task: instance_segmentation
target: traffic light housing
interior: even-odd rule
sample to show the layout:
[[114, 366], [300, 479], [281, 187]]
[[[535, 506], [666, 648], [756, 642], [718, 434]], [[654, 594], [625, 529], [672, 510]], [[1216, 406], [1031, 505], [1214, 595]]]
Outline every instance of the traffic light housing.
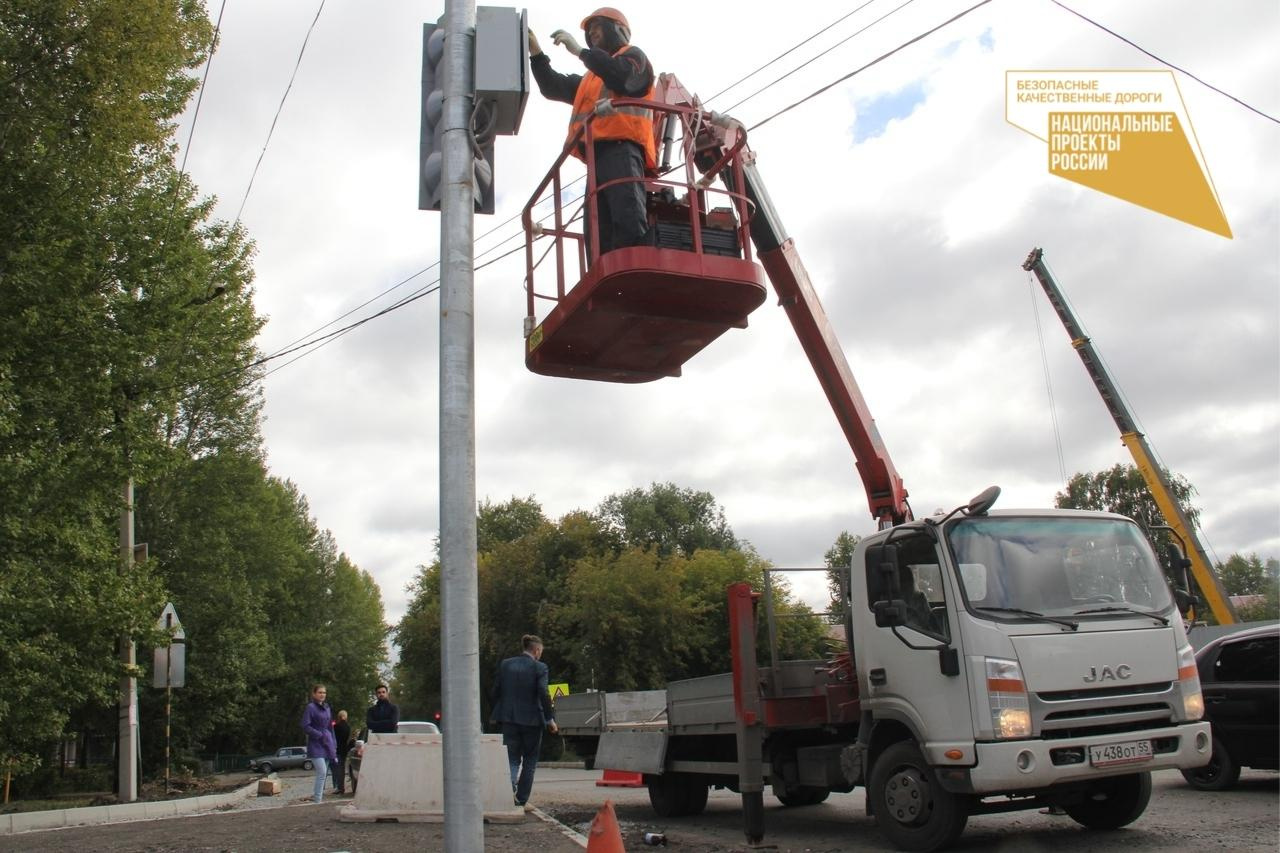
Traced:
[[[474, 156], [472, 182], [476, 213], [493, 214], [495, 201], [494, 137], [499, 134], [512, 135], [517, 132], [528, 95], [527, 72], [527, 19], [525, 10], [477, 6], [471, 93], [474, 105], [470, 118], [469, 132]], [[443, 138], [446, 62], [445, 29], [441, 22], [424, 24], [421, 111], [419, 209], [440, 211], [444, 185]]]

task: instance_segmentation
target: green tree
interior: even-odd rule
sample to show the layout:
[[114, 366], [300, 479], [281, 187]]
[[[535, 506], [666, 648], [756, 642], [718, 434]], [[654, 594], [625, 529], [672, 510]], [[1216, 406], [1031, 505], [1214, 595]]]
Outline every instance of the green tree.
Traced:
[[653, 483], [647, 491], [637, 488], [605, 498], [597, 513], [625, 546], [657, 549], [659, 555], [664, 556], [677, 552], [689, 557], [700, 548], [733, 549], [738, 544], [721, 508], [709, 492], [681, 488], [672, 483]]
[[197, 82], [187, 72], [201, 62], [212, 31], [199, 3], [150, 0], [7, 0], [0, 18], [0, 255], [0, 529], [0, 681], [7, 686], [0, 704], [0, 754], [30, 754], [60, 735], [72, 717], [90, 718], [78, 708], [109, 708], [120, 672], [114, 648], [121, 633], [145, 637], [164, 597], [149, 566], [122, 575], [115, 528], [125, 477], [149, 478], [166, 463], [161, 418], [176, 410], [196, 372], [227, 367], [227, 358], [201, 356], [244, 352], [211, 340], [212, 324], [192, 330], [187, 309], [218, 285], [233, 295], [227, 311], [254, 325], [244, 266], [247, 250], [238, 232], [203, 225], [209, 207], [191, 204], [192, 194], [173, 167], [169, 140], [175, 119]]
[[827, 574], [829, 594], [832, 604], [830, 622], [838, 622], [844, 606], [842, 592], [847, 595], [848, 591], [843, 589], [848, 579], [854, 551], [861, 539], [861, 535], [851, 534], [847, 531], [842, 531], [837, 537], [833, 544], [824, 554], [824, 563], [827, 568]]
[[1236, 553], [1230, 556], [1227, 560], [1216, 565], [1216, 571], [1229, 595], [1262, 596], [1262, 601], [1237, 607], [1237, 615], [1241, 621], [1260, 621], [1280, 618], [1280, 578], [1277, 574], [1275, 560], [1270, 560], [1266, 566], [1256, 553], [1245, 555]]
[[[1157, 554], [1163, 556], [1172, 540], [1166, 531], [1155, 529], [1167, 523], [1136, 466], [1118, 464], [1105, 471], [1075, 474], [1068, 482], [1064, 490], [1055, 495], [1055, 507], [1062, 508], [1115, 512], [1133, 519], [1142, 527]], [[1195, 491], [1191, 484], [1182, 476], [1166, 471], [1173, 496], [1193, 526], [1198, 522], [1199, 510], [1190, 503]]]

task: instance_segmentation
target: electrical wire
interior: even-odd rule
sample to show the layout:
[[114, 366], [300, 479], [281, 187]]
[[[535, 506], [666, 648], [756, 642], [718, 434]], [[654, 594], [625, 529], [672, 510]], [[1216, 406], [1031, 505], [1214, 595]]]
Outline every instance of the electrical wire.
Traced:
[[727, 108], [725, 112], [732, 110], [743, 103], [753, 98], [822, 57], [874, 26], [895, 14], [916, 0], [906, 0], [898, 6], [837, 42], [800, 65], [787, 72], [773, 81]]
[[310, 37], [319, 19], [325, 4], [325, 0], [320, 0], [316, 13], [306, 33], [289, 81], [268, 131], [267, 137], [251, 175], [239, 208], [234, 221], [239, 222], [253, 186], [256, 177], [272, 137], [275, 128], [296, 77]]
[[179, 169], [180, 175], [184, 173], [188, 157], [190, 152], [204, 92], [207, 85], [210, 67], [215, 53], [219, 38], [221, 24], [226, 5], [226, 0], [222, 1], [209, 48], [209, 52], [198, 91], [196, 103], [193, 112], [187, 142]]
[[[372, 320], [398, 309], [439, 288], [415, 292], [415, 294], [373, 314], [361, 320], [339, 329], [304, 342], [303, 338], [307, 338], [357, 311], [405, 284], [433, 267], [438, 265], [439, 261], [410, 276], [357, 307], [352, 309], [337, 319], [329, 322], [310, 333], [290, 343], [283, 348], [264, 357], [244, 367], [243, 370], [248, 370], [268, 362], [306, 349], [299, 358], [316, 351], [336, 339]], [[770, 116], [752, 127], [753, 130], [833, 87], [839, 83], [880, 62], [908, 46], [923, 39], [991, 1], [992, 0], [981, 0], [983, 1], [956, 15], [939, 25], [921, 34], [854, 71]], [[908, 5], [915, 0], [908, 0], [852, 35], [857, 35]], [[735, 107], [756, 96], [790, 75], [792, 71], [736, 103]], [[484, 239], [518, 218], [521, 214], [515, 214], [489, 231], [479, 239]], [[474, 269], [478, 270], [512, 254], [517, 249], [513, 249], [499, 257]], [[295, 358], [286, 363], [275, 368], [271, 372], [280, 369], [299, 360]], [[511, 239], [521, 235], [517, 233], [499, 242], [499, 246]], [[846, 43], [852, 36], [840, 41], [840, 45]], [[864, 4], [853, 11], [857, 12], [868, 4]], [[805, 66], [819, 57], [815, 57], [807, 61]], [[829, 49], [818, 56], [828, 54], [832, 48]], [[794, 47], [786, 52], [788, 53], [795, 49]]]
[[749, 130], [755, 130], [858, 74], [946, 27], [981, 7], [987, 5], [992, 0], [981, 0], [981, 1], [934, 27], [920, 34], [847, 74], [803, 97], [751, 126]]
[[850, 17], [873, 3], [876, 0], [867, 0], [867, 1], [816, 31], [811, 35], [747, 74], [706, 99], [707, 103], [719, 97], [767, 68]]
[[1126, 37], [1108, 28], [1100, 23], [1069, 7], [1058, 0], [1050, 0], [1057, 6], [1127, 44], [1163, 65], [1179, 72], [1215, 92], [1235, 102], [1241, 106], [1272, 122], [1280, 123], [1280, 120], [1247, 103], [1241, 99], [1211, 84], [1189, 71], [1166, 60], [1147, 50]]

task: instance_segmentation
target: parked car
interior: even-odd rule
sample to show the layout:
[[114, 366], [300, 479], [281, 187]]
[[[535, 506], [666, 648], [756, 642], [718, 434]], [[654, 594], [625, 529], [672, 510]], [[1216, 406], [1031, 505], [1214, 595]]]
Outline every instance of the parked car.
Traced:
[[[363, 729], [358, 735], [353, 746], [346, 757], [346, 771], [350, 780], [350, 787], [352, 794], [356, 793], [365, 745], [371, 736], [367, 729]], [[427, 721], [400, 721], [397, 727], [397, 734], [439, 734], [440, 730], [435, 723]], [[379, 736], [375, 732], [373, 736]]]
[[1280, 623], [1248, 628], [1219, 637], [1205, 644], [1195, 655], [1205, 703], [1205, 717], [1211, 724], [1213, 739], [1211, 760], [1203, 767], [1181, 771], [1184, 777], [1193, 788], [1214, 791], [1229, 788], [1237, 782], [1242, 767], [1261, 769], [1280, 769]]
[[313, 769], [313, 762], [306, 756], [306, 747], [302, 746], [280, 748], [273, 754], [251, 759], [249, 766], [251, 771], [268, 774], [276, 770], [295, 769], [299, 768], [307, 770]]

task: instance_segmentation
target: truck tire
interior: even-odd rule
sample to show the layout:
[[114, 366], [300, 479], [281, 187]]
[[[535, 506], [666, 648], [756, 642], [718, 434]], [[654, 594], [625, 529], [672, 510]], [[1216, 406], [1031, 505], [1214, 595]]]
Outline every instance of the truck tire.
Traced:
[[828, 797], [830, 793], [829, 789], [811, 786], [798, 785], [781, 791], [775, 788], [775, 797], [786, 807], [796, 807], [814, 805], [824, 802]]
[[1184, 778], [1194, 789], [1205, 791], [1219, 791], [1232, 787], [1238, 780], [1241, 768], [1231, 758], [1218, 738], [1214, 737], [1212, 743], [1212, 751], [1209, 763], [1202, 767], [1181, 771]]
[[650, 777], [647, 785], [652, 808], [659, 817], [677, 817], [701, 814], [705, 809], [708, 796], [708, 786], [696, 777], [680, 773], [669, 773]]
[[1150, 773], [1141, 773], [1099, 780], [1089, 787], [1082, 801], [1063, 804], [1063, 808], [1073, 820], [1091, 829], [1104, 830], [1118, 829], [1133, 822], [1143, 813], [1149, 801], [1152, 787]]
[[941, 786], [916, 745], [908, 740], [889, 745], [876, 760], [871, 771], [868, 787], [869, 806], [883, 832], [896, 847], [910, 851], [934, 851], [950, 845], [961, 835], [967, 822], [969, 809], [967, 800], [961, 796], [947, 791]]

